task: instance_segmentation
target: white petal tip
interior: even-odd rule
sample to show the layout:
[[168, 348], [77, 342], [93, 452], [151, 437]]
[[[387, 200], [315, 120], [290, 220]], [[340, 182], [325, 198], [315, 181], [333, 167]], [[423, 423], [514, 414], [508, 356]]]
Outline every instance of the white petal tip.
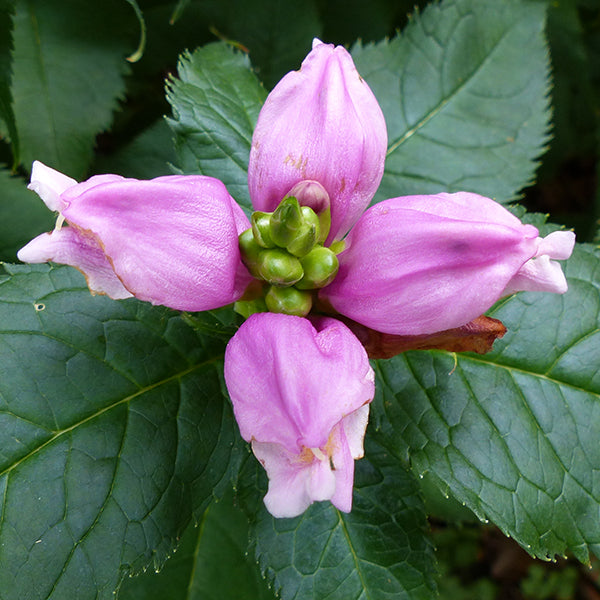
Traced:
[[539, 256], [546, 255], [552, 259], [561, 260], [565, 260], [569, 258], [573, 251], [576, 239], [574, 231], [556, 231], [541, 239], [539, 245], [536, 255]]
[[33, 161], [31, 177], [28, 188], [38, 194], [50, 210], [59, 211], [63, 209], [63, 203], [60, 197], [65, 190], [76, 185], [77, 181], [45, 165], [39, 161]]
[[34, 264], [37, 263], [43, 263], [51, 260], [51, 251], [50, 249], [52, 245], [51, 234], [47, 233], [43, 233], [32, 240], [17, 252], [17, 257], [21, 262]]
[[549, 292], [559, 294], [565, 294], [568, 290], [568, 285], [560, 264], [552, 259], [547, 255], [543, 255], [538, 257], [530, 259], [519, 271], [509, 283], [503, 295], [507, 295], [515, 292], [522, 291]]

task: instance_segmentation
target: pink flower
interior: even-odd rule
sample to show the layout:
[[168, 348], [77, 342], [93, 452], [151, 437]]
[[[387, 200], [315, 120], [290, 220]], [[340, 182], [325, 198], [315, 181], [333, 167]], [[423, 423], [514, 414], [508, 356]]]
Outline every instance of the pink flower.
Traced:
[[275, 517], [291, 517], [299, 515], [314, 501], [330, 500], [338, 509], [347, 512], [351, 510], [354, 460], [363, 456], [363, 440], [368, 417], [368, 404], [374, 395], [374, 375], [364, 349], [347, 327], [335, 319], [324, 318], [311, 321], [296, 316], [263, 313], [253, 315], [243, 324], [228, 344], [225, 357], [225, 379], [242, 437], [252, 444], [253, 452], [266, 469], [269, 479], [269, 488], [264, 500], [267, 508]]
[[566, 292], [567, 284], [559, 264], [551, 259], [567, 259], [573, 250], [575, 235], [567, 231], [555, 232], [542, 239], [533, 225], [524, 225], [508, 211], [492, 200], [467, 192], [460, 193], [402, 197], [383, 201], [366, 211], [345, 240], [345, 250], [338, 256], [340, 267], [336, 279], [321, 291], [321, 297], [327, 299], [338, 312], [372, 329], [386, 333], [404, 335], [426, 334], [461, 326], [485, 312], [501, 297], [520, 290]]
[[40, 235], [18, 253], [25, 262], [55, 261], [75, 266], [85, 273], [91, 290], [117, 298], [133, 296], [180, 310], [203, 311], [239, 301], [252, 280], [241, 259], [262, 284], [251, 287], [256, 294], [237, 310], [245, 315], [268, 308], [289, 314], [253, 313], [229, 342], [225, 358], [225, 378], [239, 428], [270, 477], [265, 506], [276, 518], [300, 515], [312, 502], [329, 500], [343, 512], [351, 509], [354, 461], [362, 456], [369, 404], [374, 394], [374, 377], [363, 346], [345, 325], [331, 318], [295, 317], [308, 314], [317, 296], [341, 315], [384, 335], [424, 335], [461, 327], [488, 310], [501, 296], [520, 290], [566, 292], [566, 281], [557, 260], [569, 258], [575, 235], [561, 230], [541, 239], [537, 228], [523, 223], [494, 201], [468, 192], [388, 199], [366, 210], [382, 178], [387, 142], [386, 125], [376, 98], [358, 74], [347, 50], [316, 41], [299, 71], [287, 74], [265, 100], [253, 137], [248, 174], [249, 190], [256, 213], [251, 224], [219, 180], [201, 176], [173, 176], [141, 181], [105, 174], [80, 183], [35, 162], [30, 185], [51, 209], [60, 213], [55, 232]]
[[360, 77], [348, 52], [341, 46], [326, 45], [315, 39], [312, 50], [303, 61], [300, 71], [288, 73], [270, 93], [261, 111], [253, 137], [248, 176], [250, 194], [255, 210], [273, 211], [294, 185], [306, 180], [315, 180], [323, 186], [330, 197], [332, 226], [329, 235], [329, 241], [343, 237], [363, 212], [376, 192], [382, 177], [387, 146], [387, 132], [384, 118], [378, 103], [365, 81]]
[[[196, 311], [207, 310], [228, 304], [240, 298], [251, 279], [240, 259], [238, 234], [249, 227], [249, 221], [219, 180], [202, 176], [166, 176], [147, 181], [129, 180], [116, 175], [101, 175], [79, 183], [36, 161], [33, 167], [30, 188], [38, 193], [50, 209], [60, 212], [57, 228], [53, 232], [40, 235], [19, 251], [18, 258], [25, 262], [40, 262], [53, 261], [78, 267], [85, 275], [91, 290], [117, 299], [135, 296], [140, 299], [182, 310]], [[70, 226], [61, 226], [65, 219]]]

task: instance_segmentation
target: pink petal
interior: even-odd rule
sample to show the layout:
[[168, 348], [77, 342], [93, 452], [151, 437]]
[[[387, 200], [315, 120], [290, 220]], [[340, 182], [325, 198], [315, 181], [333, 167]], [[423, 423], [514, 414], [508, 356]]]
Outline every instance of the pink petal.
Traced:
[[[333, 430], [330, 443], [335, 447], [331, 460], [331, 462], [335, 468], [333, 472], [335, 475], [335, 490], [330, 499], [333, 505], [340, 510], [344, 512], [350, 512], [352, 505], [353, 484], [354, 476], [354, 460], [351, 454], [345, 430], [344, 421]], [[364, 428], [362, 433], [364, 438]], [[367, 417], [368, 415], [368, 405], [367, 408]]]
[[463, 325], [489, 309], [502, 295], [507, 285], [524, 264], [537, 252], [537, 228], [525, 225], [494, 201], [472, 194], [458, 193], [390, 199], [375, 205], [363, 215], [346, 240], [346, 250], [339, 255], [340, 267], [337, 278], [320, 293], [342, 314], [370, 328], [390, 334], [409, 335], [427, 334]]
[[345, 325], [333, 319], [322, 319], [315, 328], [307, 319], [282, 314], [262, 313], [253, 315], [243, 324], [228, 344], [225, 357], [225, 379], [242, 437], [247, 440], [280, 444], [292, 453], [301, 453], [302, 447], [313, 448], [324, 447], [334, 426], [344, 418], [371, 400], [374, 393], [374, 375], [363, 347]]
[[238, 232], [251, 226], [219, 180], [200, 176], [166, 176], [147, 181], [120, 178], [86, 182], [68, 190], [64, 197], [67, 205], [62, 213], [69, 222], [96, 237], [124, 286], [139, 299], [181, 310], [198, 311], [220, 307], [238, 299], [252, 279], [241, 265], [238, 243]]
[[384, 118], [377, 101], [366, 83], [357, 72], [351, 57], [343, 47], [324, 44], [317, 42], [303, 62], [300, 71], [288, 73], [269, 95], [260, 113], [252, 144], [249, 167], [249, 188], [254, 208], [263, 211], [273, 211], [288, 191], [296, 184], [304, 180], [313, 180], [323, 185], [330, 197], [332, 224], [329, 241], [343, 237], [367, 206], [378, 188], [382, 176], [387, 145], [387, 133]]
[[88, 191], [95, 187], [108, 183], [127, 180], [123, 177], [115, 174], [102, 174], [93, 176], [87, 180], [77, 184], [75, 187], [71, 187], [63, 192], [62, 197], [62, 201], [68, 206], [71, 202], [76, 201], [83, 193]]
[[269, 478], [269, 488], [264, 500], [267, 510], [277, 518], [286, 518], [298, 516], [302, 513], [315, 501], [328, 500], [335, 492], [336, 479], [329, 466], [329, 462], [316, 460], [309, 463], [302, 462], [295, 454], [288, 451], [279, 444], [252, 441], [252, 450], [265, 469]]
[[131, 293], [125, 289], [113, 270], [108, 260], [94, 238], [83, 234], [73, 227], [64, 227], [51, 233], [44, 233], [35, 238], [17, 253], [19, 260], [29, 263], [40, 263], [52, 261], [73, 266], [82, 272], [86, 277], [88, 286], [93, 293], [105, 294], [114, 299], [122, 299], [132, 297]]
[[348, 446], [350, 454], [353, 459], [361, 459], [364, 455], [364, 449], [363, 444], [368, 422], [369, 410], [369, 405], [365, 405], [347, 416], [341, 422]]

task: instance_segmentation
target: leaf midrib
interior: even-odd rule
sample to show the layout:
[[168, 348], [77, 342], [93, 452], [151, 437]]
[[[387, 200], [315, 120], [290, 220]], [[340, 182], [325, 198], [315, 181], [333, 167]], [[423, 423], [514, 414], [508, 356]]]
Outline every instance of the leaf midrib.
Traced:
[[350, 534], [343, 515], [340, 510], [336, 508], [341, 528], [348, 545], [362, 588], [366, 598], [370, 600], [371, 598], [367, 585], [362, 572], [360, 561], [350, 537]]
[[[504, 369], [511, 374], [516, 373], [522, 374], [531, 377], [535, 377], [556, 385], [566, 387], [586, 394], [590, 394], [600, 398], [600, 391], [595, 391], [584, 388], [573, 383], [551, 377], [546, 374], [524, 369], [514, 366], [488, 360], [472, 355], [462, 355], [460, 360], [470, 361], [474, 363], [492, 366]], [[434, 351], [438, 352], [442, 351]]]
[[116, 408], [131, 401], [144, 394], [161, 386], [182, 378], [195, 371], [222, 359], [220, 355], [197, 364], [152, 384], [142, 387], [134, 393], [127, 396], [117, 401], [98, 410], [84, 418], [77, 421], [68, 427], [60, 430], [52, 436], [29, 452], [21, 458], [0, 472], [0, 478], [8, 474], [29, 459], [64, 435]]
[[50, 93], [46, 67], [42, 50], [42, 43], [38, 24], [38, 20], [33, 6], [31, 0], [27, 4], [27, 10], [32, 30], [32, 35], [36, 43], [34, 50], [39, 68], [40, 80], [45, 92], [44, 97], [44, 103], [49, 123], [52, 133], [52, 140], [56, 157], [59, 158], [60, 154], [57, 142], [57, 131], [52, 104], [50, 100]]
[[[400, 138], [389, 146], [386, 154], [386, 158], [396, 151], [400, 146], [414, 135], [417, 131], [423, 127], [444, 108], [452, 100], [459, 94], [462, 90], [476, 75], [482, 68], [485, 63], [487, 62], [508, 33], [509, 29], [505, 30], [491, 48], [484, 58], [473, 70], [458, 86], [453, 89], [447, 97], [441, 99], [437, 105], [427, 113], [414, 125], [402, 134]], [[457, 23], [459, 22], [466, 16], [462, 14]], [[440, 71], [438, 65], [438, 75]]]

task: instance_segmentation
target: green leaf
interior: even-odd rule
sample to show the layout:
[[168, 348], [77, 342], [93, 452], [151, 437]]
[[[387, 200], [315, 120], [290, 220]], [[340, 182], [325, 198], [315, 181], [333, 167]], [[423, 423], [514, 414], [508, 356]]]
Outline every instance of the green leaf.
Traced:
[[4, 265], [7, 273], [0, 277], [0, 363], [4, 372], [0, 382], [0, 585], [3, 600], [86, 598], [110, 599], [125, 573], [161, 565], [192, 518], [199, 519], [211, 499], [226, 490], [237, 469], [236, 426], [222, 387], [222, 355], [225, 343], [215, 338], [200, 337], [174, 312], [132, 300], [118, 302], [89, 294], [82, 276], [70, 267]]
[[579, 245], [565, 268], [570, 287], [566, 295], [522, 293], [503, 301], [489, 314], [504, 321], [509, 333], [495, 344], [495, 351], [487, 355], [450, 355], [444, 352], [413, 352], [377, 364], [377, 397], [371, 421], [377, 432], [421, 475], [427, 473], [445, 493], [450, 493], [484, 519], [489, 518], [533, 555], [548, 558], [571, 551], [583, 563], [589, 560], [589, 551], [600, 554], [600, 486], [597, 475], [600, 465], [600, 303], [600, 249]]
[[491, 197], [503, 202], [515, 198], [520, 190], [533, 180], [537, 159], [548, 140], [549, 118], [548, 103], [549, 75], [547, 49], [544, 40], [545, 3], [514, 0], [446, 0], [431, 5], [420, 15], [416, 15], [398, 38], [368, 47], [355, 46], [353, 53], [357, 68], [378, 98], [387, 121], [389, 144], [385, 173], [375, 201], [402, 195], [467, 190]]
[[268, 577], [273, 579], [283, 600], [345, 600], [349, 598], [364, 600], [395, 599], [428, 600], [433, 597], [435, 588], [433, 550], [426, 536], [426, 523], [424, 510], [418, 495], [418, 486], [410, 473], [404, 470], [396, 458], [374, 443], [368, 443], [367, 457], [356, 463], [354, 498], [351, 514], [341, 513], [328, 502], [313, 504], [302, 516], [292, 519], [274, 519], [261, 504], [254, 526], [253, 536], [256, 540], [256, 553]]
[[16, 261], [16, 252], [34, 237], [42, 232], [51, 230], [54, 226], [55, 214], [50, 211], [36, 194], [28, 190], [25, 182], [21, 177], [11, 176], [7, 170], [0, 169], [0, 261]]
[[253, 131], [266, 93], [250, 68], [248, 57], [234, 50], [224, 43], [215, 43], [183, 55], [178, 66], [179, 79], [173, 79], [168, 83], [167, 97], [173, 108], [173, 119], [168, 122], [176, 135], [175, 144], [180, 167], [184, 173], [197, 173], [213, 176], [224, 182], [229, 192], [248, 212], [252, 211], [247, 185], [247, 169]]
[[11, 83], [12, 77], [12, 70], [11, 68], [13, 43], [12, 36], [12, 21], [14, 13], [14, 0], [0, 0], [0, 120], [5, 123], [9, 138], [11, 139], [15, 167], [18, 163], [19, 149], [19, 140], [17, 132], [15, 118], [12, 103]]
[[166, 564], [163, 570], [157, 575], [150, 572], [125, 581], [118, 595], [119, 600], [274, 600], [274, 595], [261, 575], [257, 564], [247, 554], [248, 534], [248, 523], [242, 511], [233, 505], [233, 494], [229, 491], [221, 501], [213, 502], [206, 511], [199, 527], [190, 526], [183, 536], [177, 552]]
[[13, 89], [14, 109], [21, 147], [21, 160], [28, 169], [35, 158], [78, 180], [83, 178], [91, 161], [96, 135], [109, 127], [118, 99], [122, 97], [125, 89], [123, 78], [128, 69], [125, 59], [135, 45], [131, 38], [135, 16], [128, 5], [121, 0], [109, 0], [100, 3], [75, 0], [17, 0], [14, 27]]

